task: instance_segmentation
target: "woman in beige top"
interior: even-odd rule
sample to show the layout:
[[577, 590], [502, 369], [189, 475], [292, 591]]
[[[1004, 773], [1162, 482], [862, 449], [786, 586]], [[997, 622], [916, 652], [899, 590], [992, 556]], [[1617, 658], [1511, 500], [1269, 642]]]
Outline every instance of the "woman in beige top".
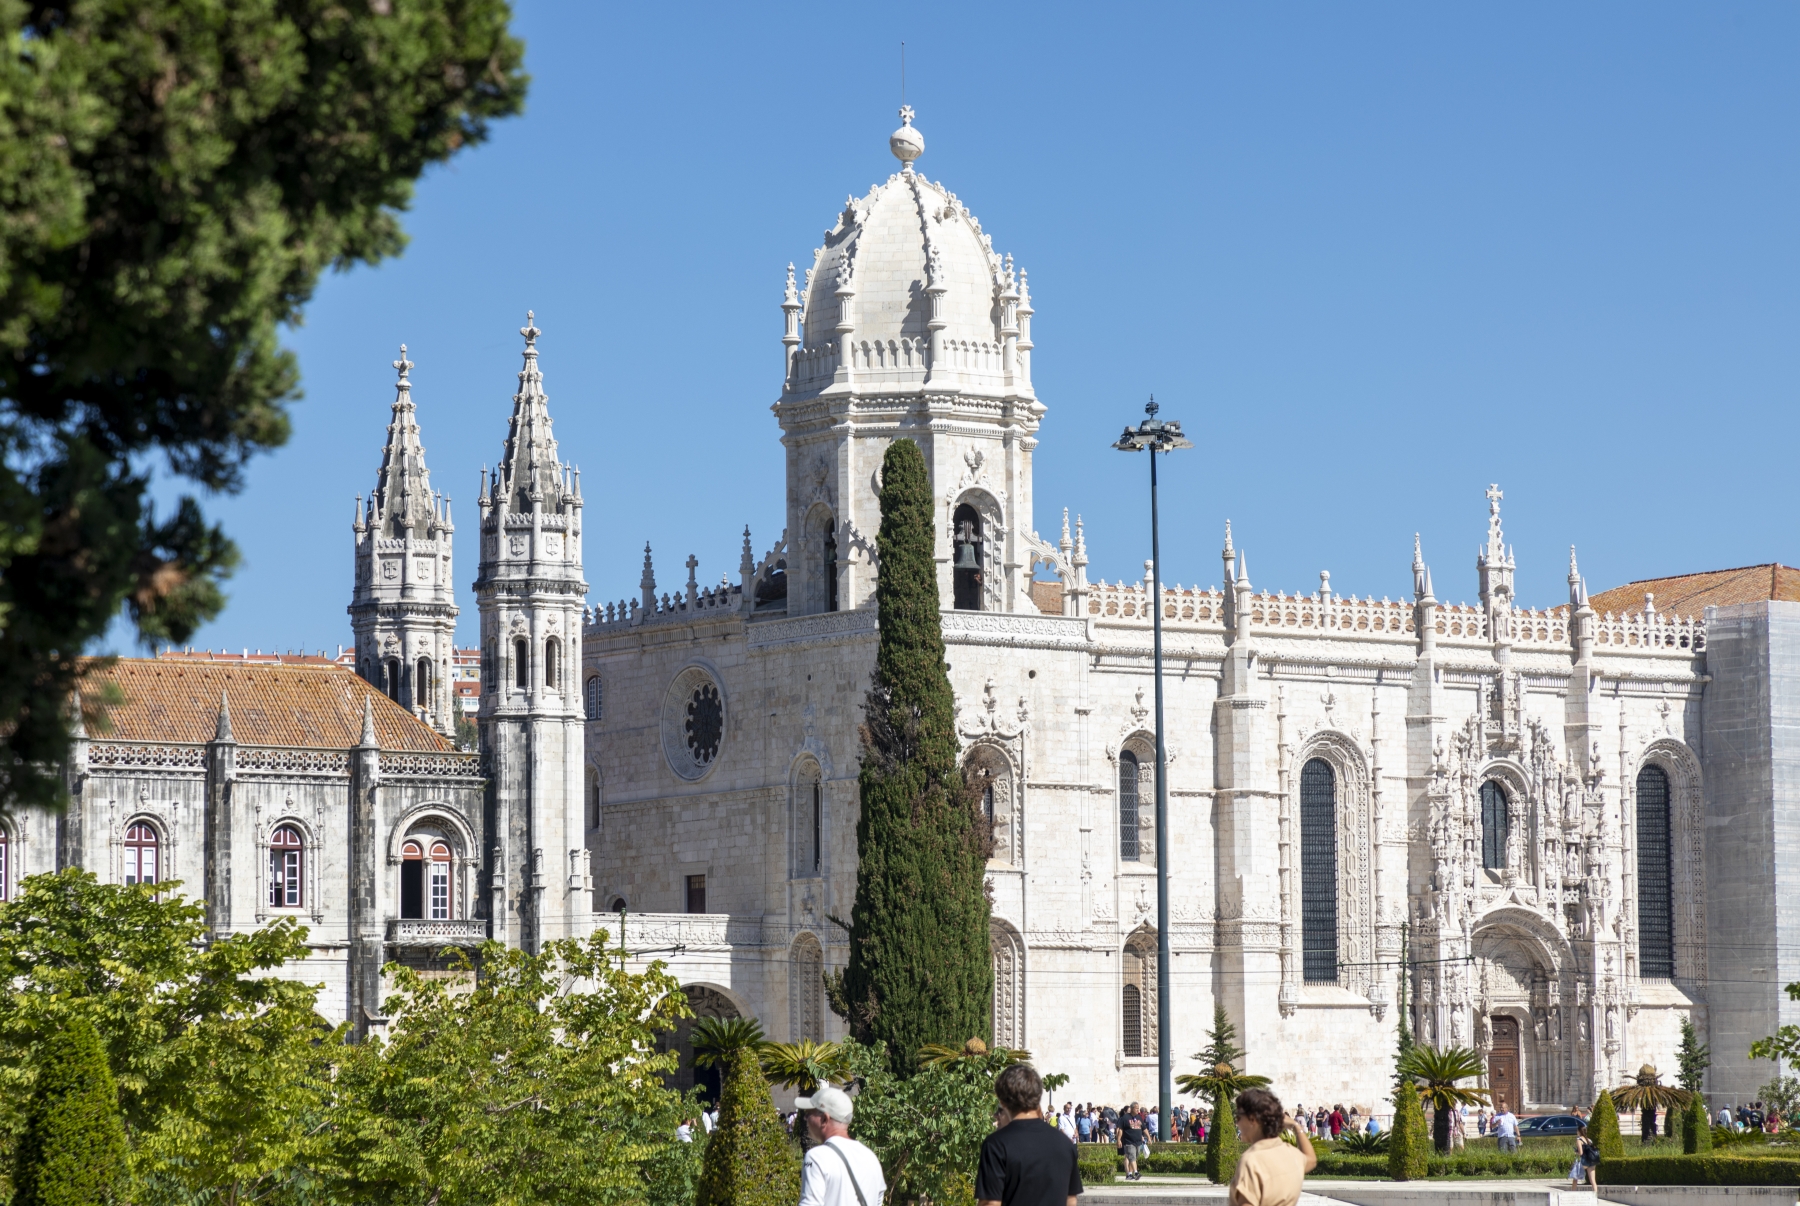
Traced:
[[[1265, 1089], [1250, 1089], [1240, 1094], [1235, 1103], [1239, 1133], [1245, 1145], [1227, 1193], [1230, 1206], [1297, 1206], [1305, 1175], [1316, 1167], [1318, 1161], [1306, 1132], [1285, 1116], [1280, 1100]], [[1281, 1138], [1284, 1131], [1294, 1135], [1296, 1144], [1291, 1146]]]

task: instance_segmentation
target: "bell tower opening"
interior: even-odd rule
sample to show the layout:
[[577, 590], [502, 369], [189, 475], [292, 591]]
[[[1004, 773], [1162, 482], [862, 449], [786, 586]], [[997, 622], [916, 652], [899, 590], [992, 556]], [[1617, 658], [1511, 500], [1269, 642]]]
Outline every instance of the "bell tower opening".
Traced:
[[958, 610], [982, 610], [983, 577], [982, 562], [983, 544], [982, 519], [975, 507], [966, 503], [957, 507], [953, 517], [955, 547], [953, 564], [954, 608]]
[[839, 597], [837, 555], [837, 544], [834, 523], [826, 528], [823, 539], [822, 558], [823, 581], [825, 594], [825, 611], [832, 612], [839, 610]]

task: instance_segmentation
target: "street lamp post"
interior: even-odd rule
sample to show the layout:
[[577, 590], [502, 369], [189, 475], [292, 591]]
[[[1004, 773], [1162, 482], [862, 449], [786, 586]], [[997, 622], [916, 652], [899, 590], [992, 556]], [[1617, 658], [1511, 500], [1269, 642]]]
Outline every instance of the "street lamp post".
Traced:
[[1161, 421], [1156, 418], [1159, 408], [1152, 396], [1145, 409], [1147, 418], [1134, 428], [1128, 426], [1113, 447], [1124, 452], [1149, 451], [1152, 554], [1149, 590], [1153, 619], [1153, 661], [1155, 729], [1155, 830], [1158, 936], [1157, 978], [1158, 1060], [1159, 1065], [1158, 1138], [1164, 1142], [1170, 1141], [1172, 1122], [1172, 1036], [1168, 880], [1168, 823], [1162, 658], [1162, 602], [1160, 594], [1160, 568], [1157, 489], [1157, 454], [1194, 447], [1182, 434], [1179, 421]]

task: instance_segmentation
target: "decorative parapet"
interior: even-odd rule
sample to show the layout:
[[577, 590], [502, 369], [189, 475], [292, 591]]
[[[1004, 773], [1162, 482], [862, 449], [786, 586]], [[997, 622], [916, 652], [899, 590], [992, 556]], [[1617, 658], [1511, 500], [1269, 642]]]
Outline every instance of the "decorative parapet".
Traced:
[[380, 772], [383, 777], [420, 777], [477, 780], [484, 778], [480, 756], [476, 753], [410, 753], [381, 751], [380, 756]]
[[238, 772], [340, 776], [346, 776], [349, 772], [348, 751], [342, 750], [278, 747], [241, 747], [237, 752], [235, 766]]
[[753, 621], [747, 627], [748, 647], [754, 651], [805, 642], [861, 638], [875, 635], [878, 628], [876, 610], [872, 607], [790, 618]]
[[637, 599], [596, 605], [584, 619], [583, 632], [602, 634], [651, 623], [670, 623], [714, 618], [738, 613], [742, 599], [742, 586], [721, 583], [718, 587], [699, 590], [692, 601], [680, 593], [662, 595], [654, 611], [645, 611]]
[[[1337, 639], [1412, 640], [1415, 629], [1413, 602], [1337, 595], [1293, 595], [1264, 593], [1249, 596], [1249, 618], [1252, 632]], [[1595, 649], [1606, 652], [1692, 654], [1705, 649], [1704, 620], [1650, 611], [1595, 618]], [[1164, 627], [1224, 633], [1227, 602], [1221, 590], [1174, 586], [1162, 589]], [[1099, 582], [1088, 585], [1087, 614], [1103, 625], [1149, 628], [1153, 618], [1145, 583]], [[1507, 617], [1514, 647], [1567, 649], [1571, 647], [1567, 606], [1542, 610], [1518, 609]], [[1436, 629], [1440, 645], [1482, 647], [1493, 643], [1487, 616], [1481, 608], [1457, 604], [1436, 606]]]
[[[624, 945], [633, 954], [660, 958], [676, 952], [701, 950], [724, 951], [736, 947], [759, 947], [764, 945], [762, 920], [758, 917], [734, 917], [728, 914], [626, 913]], [[616, 939], [619, 923], [618, 915], [595, 916], [595, 928], [608, 930]]]
[[942, 633], [946, 644], [1043, 649], [1083, 650], [1091, 648], [1094, 642], [1091, 623], [1085, 618], [1052, 616], [1027, 613], [1007, 613], [952, 610], [941, 613]]
[[103, 768], [123, 770], [152, 769], [188, 769], [205, 772], [205, 746], [197, 744], [157, 743], [123, 743], [100, 740], [89, 740], [87, 752], [87, 765], [90, 770]]
[[387, 943], [392, 946], [440, 948], [450, 946], [477, 947], [488, 939], [487, 922], [479, 919], [389, 919], [387, 926]]

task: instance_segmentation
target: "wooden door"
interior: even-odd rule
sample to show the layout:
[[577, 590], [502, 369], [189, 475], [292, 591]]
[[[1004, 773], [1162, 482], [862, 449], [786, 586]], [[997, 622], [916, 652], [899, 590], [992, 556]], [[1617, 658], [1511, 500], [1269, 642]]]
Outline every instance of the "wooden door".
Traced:
[[1523, 1102], [1522, 1087], [1520, 1077], [1520, 1029], [1517, 1019], [1503, 1016], [1492, 1016], [1491, 1021], [1492, 1042], [1488, 1058], [1488, 1082], [1495, 1110], [1509, 1109], [1516, 1113], [1521, 1109]]

